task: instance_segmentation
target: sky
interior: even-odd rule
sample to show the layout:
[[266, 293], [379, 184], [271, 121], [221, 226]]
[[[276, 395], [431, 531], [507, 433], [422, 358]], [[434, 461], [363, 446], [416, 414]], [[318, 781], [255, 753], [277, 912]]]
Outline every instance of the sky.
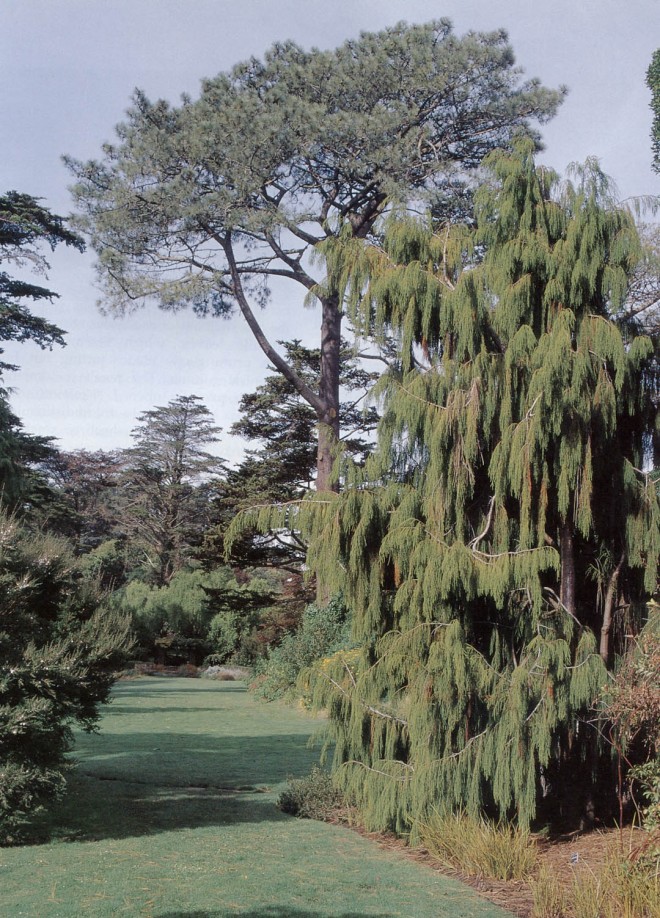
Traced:
[[[660, 176], [651, 170], [650, 94], [644, 80], [653, 52], [660, 44], [660, 0], [375, 0], [54, 0], [0, 0], [0, 131], [2, 138], [0, 193], [13, 189], [39, 197], [53, 211], [66, 216], [73, 208], [68, 189], [71, 177], [60, 159], [64, 153], [81, 160], [97, 157], [130, 103], [133, 89], [176, 103], [184, 92], [196, 97], [201, 79], [214, 75], [251, 56], [261, 56], [274, 41], [292, 39], [304, 47], [332, 48], [364, 31], [376, 31], [403, 20], [414, 24], [448, 16], [457, 33], [505, 28], [525, 77], [538, 76], [547, 87], [568, 86], [569, 94], [558, 115], [541, 131], [546, 149], [539, 159], [558, 170], [594, 155], [617, 184], [621, 198], [660, 193]], [[37, 310], [67, 331], [67, 347], [43, 352], [30, 343], [8, 346], [4, 357], [22, 368], [5, 381], [12, 388], [11, 405], [29, 433], [54, 437], [63, 450], [126, 448], [138, 414], [182, 395], [199, 395], [224, 431], [217, 451], [231, 463], [239, 460], [245, 444], [227, 432], [238, 416], [239, 397], [263, 382], [268, 363], [241, 319], [198, 319], [187, 311], [172, 315], [150, 307], [121, 319], [102, 315], [97, 307], [93, 254], [57, 250], [50, 258], [49, 287], [61, 295], [50, 308]], [[311, 346], [317, 345], [320, 315], [277, 296], [259, 318], [272, 340], [301, 338]]]

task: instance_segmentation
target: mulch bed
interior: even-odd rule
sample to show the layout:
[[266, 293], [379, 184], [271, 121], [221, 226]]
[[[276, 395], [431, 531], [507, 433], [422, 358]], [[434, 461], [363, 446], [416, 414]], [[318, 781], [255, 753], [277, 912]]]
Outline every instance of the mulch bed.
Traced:
[[[621, 845], [628, 851], [631, 838], [630, 829], [624, 829], [623, 834], [617, 829], [607, 829], [573, 834], [551, 840], [538, 838], [540, 864], [545, 866], [567, 887], [571, 886], [576, 865], [598, 871]], [[486, 877], [467, 876], [438, 862], [424, 848], [409, 848], [402, 839], [390, 834], [369, 832], [362, 827], [349, 824], [353, 831], [368, 838], [381, 847], [395, 851], [444, 875], [452, 877], [470, 886], [484, 898], [522, 918], [531, 918], [533, 902], [531, 889], [528, 883], [519, 881], [501, 881]], [[337, 822], [347, 825], [345, 818], [337, 818]]]

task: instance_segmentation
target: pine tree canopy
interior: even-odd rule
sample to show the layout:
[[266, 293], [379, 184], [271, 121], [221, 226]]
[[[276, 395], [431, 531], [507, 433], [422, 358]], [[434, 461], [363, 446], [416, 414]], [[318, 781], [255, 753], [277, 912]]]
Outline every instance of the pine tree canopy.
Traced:
[[[532, 145], [522, 140], [513, 151], [490, 154], [485, 179], [475, 198], [475, 225], [451, 225], [394, 215], [388, 221], [379, 246], [347, 235], [324, 246], [330, 273], [363, 334], [396, 333], [400, 342], [400, 366], [384, 375], [380, 383], [384, 411], [377, 452], [340, 495], [319, 495], [296, 508], [297, 521], [311, 544], [307, 562], [331, 589], [340, 587], [354, 615], [354, 636], [363, 644], [361, 653], [327, 659], [311, 676], [317, 702], [328, 707], [338, 772], [373, 826], [408, 831], [435, 806], [494, 812], [529, 824], [543, 805], [557, 805], [564, 813], [583, 804], [598, 780], [608, 780], [609, 753], [590, 724], [593, 703], [625, 641], [643, 622], [647, 600], [656, 588], [660, 544], [660, 506], [656, 484], [647, 472], [658, 396], [658, 373], [650, 340], [618, 322], [641, 247], [631, 214], [615, 205], [596, 163], [590, 161], [565, 184], [549, 169], [535, 167]], [[280, 511], [275, 509], [259, 523], [272, 524]]]
[[[120, 312], [150, 300], [167, 309], [191, 307], [200, 314], [228, 315], [238, 308], [267, 357], [314, 409], [320, 428], [317, 487], [331, 488], [332, 445], [340, 436], [339, 376], [342, 306], [334, 290], [323, 284], [308, 256], [345, 223], [356, 236], [365, 237], [390, 201], [444, 200], [443, 206], [461, 209], [467, 176], [494, 147], [506, 146], [518, 130], [536, 138], [533, 123], [542, 123], [554, 114], [564, 93], [545, 89], [535, 80], [523, 82], [504, 32], [455, 34], [446, 19], [422, 25], [400, 24], [379, 33], [366, 33], [332, 51], [304, 50], [291, 42], [277, 43], [262, 60], [252, 59], [203, 83], [199, 99], [184, 98], [178, 107], [136, 93], [126, 121], [117, 128], [117, 143], [105, 145], [101, 161], [68, 162], [78, 181], [72, 189], [80, 212], [79, 227], [88, 235], [97, 254], [104, 305]], [[291, 282], [301, 305], [309, 292], [322, 309], [321, 362], [318, 379], [311, 386], [264, 336], [254, 308], [267, 303], [273, 279]]]

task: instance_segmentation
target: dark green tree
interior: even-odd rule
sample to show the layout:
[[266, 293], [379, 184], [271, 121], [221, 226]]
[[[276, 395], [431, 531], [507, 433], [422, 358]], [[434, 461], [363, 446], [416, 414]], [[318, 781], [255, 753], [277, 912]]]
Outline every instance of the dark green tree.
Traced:
[[[252, 442], [260, 443], [260, 450], [248, 450], [248, 454], [270, 462], [272, 477], [293, 494], [312, 487], [316, 468], [317, 440], [316, 420], [314, 412], [287, 379], [276, 373], [267, 377], [264, 383], [253, 392], [242, 396], [239, 407], [242, 416], [232, 427], [230, 432]], [[373, 407], [365, 404], [366, 397], [379, 375], [362, 368], [359, 359], [347, 342], [342, 342], [340, 357], [340, 413], [342, 420], [341, 443], [344, 451], [356, 461], [362, 462], [371, 449], [371, 437], [377, 422], [377, 413]], [[320, 373], [321, 350], [304, 347], [299, 340], [291, 342], [278, 342], [298, 375], [312, 385]]]
[[54, 453], [50, 438], [31, 435], [24, 430], [22, 422], [12, 411], [5, 391], [0, 388], [0, 504], [20, 514], [28, 510], [44, 509], [46, 515], [56, 499], [41, 468], [44, 463], [51, 459]]
[[491, 812], [528, 824], [544, 801], [565, 815], [596, 803], [598, 779], [609, 780], [610, 750], [600, 747], [590, 709], [629, 633], [642, 624], [649, 595], [656, 589], [660, 542], [660, 506], [656, 483], [648, 472], [658, 379], [651, 340], [618, 323], [641, 244], [630, 214], [616, 207], [597, 165], [590, 163], [564, 187], [549, 169], [535, 167], [530, 147], [522, 144], [512, 155], [501, 151], [488, 158], [489, 177], [476, 196], [476, 226], [442, 225], [402, 218], [391, 221], [380, 248], [348, 239], [327, 252], [339, 290], [349, 288], [357, 323], [374, 333], [395, 331], [401, 340], [401, 369], [383, 376], [384, 413], [377, 452], [342, 495], [325, 495], [303, 501], [296, 522], [310, 542], [308, 562], [331, 588], [343, 588], [363, 650], [326, 661], [316, 671], [317, 702], [328, 707], [338, 776], [361, 806], [370, 825], [408, 831], [435, 806]]
[[[62, 793], [68, 768], [65, 756], [71, 745], [73, 723], [91, 730], [97, 718], [99, 705], [107, 699], [117, 666], [130, 644], [128, 619], [102, 610], [96, 586], [83, 579], [66, 544], [40, 531], [51, 517], [56, 500], [43, 466], [53, 460], [54, 452], [47, 439], [28, 436], [9, 407], [5, 390], [0, 390], [0, 537], [0, 843], [14, 842], [34, 814]], [[48, 266], [41, 252], [44, 244], [53, 248], [60, 243], [82, 249], [82, 240], [64, 227], [63, 221], [27, 195], [10, 192], [0, 198], [0, 263], [44, 274]], [[0, 273], [0, 341], [32, 341], [44, 349], [63, 342], [63, 330], [32, 313], [27, 303], [52, 300], [56, 295], [45, 287], [14, 278], [3, 269]], [[0, 370], [15, 369], [4, 362]]]
[[[42, 348], [50, 348], [55, 344], [62, 345], [64, 332], [44, 318], [34, 315], [30, 308], [32, 304], [44, 301], [51, 302], [58, 295], [46, 287], [10, 275], [6, 269], [7, 265], [20, 272], [27, 269], [31, 274], [46, 275], [49, 265], [42, 253], [44, 246], [54, 249], [59, 243], [82, 250], [82, 239], [66, 228], [62, 219], [41, 206], [36, 198], [10, 190], [0, 197], [0, 328], [0, 342], [19, 342], [32, 341]], [[47, 438], [35, 437], [25, 433], [20, 422], [9, 406], [6, 390], [0, 388], [0, 501], [16, 510], [27, 504], [41, 504], [49, 498], [45, 479], [36, 473], [35, 466], [53, 454]], [[0, 374], [15, 369], [14, 365], [0, 362]]]
[[[12, 191], [0, 196], [0, 263], [21, 269], [28, 268], [31, 273], [45, 274], [49, 266], [41, 251], [45, 244], [53, 250], [59, 244], [76, 247], [81, 252], [85, 245], [80, 237], [65, 227], [63, 219], [40, 205], [38, 199]], [[52, 348], [53, 344], [64, 345], [63, 330], [43, 318], [33, 314], [26, 303], [51, 301], [59, 296], [50, 289], [11, 276], [3, 269], [0, 273], [0, 341], [31, 341], [43, 348]], [[3, 370], [14, 367], [2, 363]]]
[[[504, 31], [455, 36], [447, 19], [421, 25], [398, 24], [379, 33], [366, 33], [332, 51], [305, 51], [290, 41], [274, 45], [263, 60], [252, 59], [202, 84], [201, 96], [175, 107], [137, 92], [126, 122], [117, 128], [117, 143], [105, 145], [101, 161], [68, 162], [78, 181], [72, 190], [80, 215], [78, 225], [89, 237], [97, 254], [104, 305], [115, 312], [152, 300], [167, 310], [190, 306], [201, 314], [229, 315], [238, 308], [267, 357], [313, 409], [319, 428], [316, 486], [320, 491], [335, 488], [333, 465], [341, 425], [339, 389], [342, 307], [339, 295], [310, 258], [321, 242], [344, 231], [365, 238], [390, 202], [418, 202], [429, 194], [453, 202], [488, 150], [507, 145], [514, 134], [554, 115], [563, 93], [546, 90], [536, 81], [522, 82]], [[265, 337], [255, 310], [267, 302], [272, 280], [285, 281], [322, 308], [319, 375], [311, 385]]]
[[[214, 557], [224, 556], [222, 535], [237, 512], [247, 508], [298, 499], [313, 486], [316, 469], [317, 445], [317, 421], [314, 412], [287, 379], [278, 373], [272, 373], [254, 392], [245, 394], [240, 402], [241, 417], [229, 431], [259, 446], [247, 450], [245, 459], [219, 483], [215, 506], [221, 520], [207, 536], [207, 547]], [[351, 349], [343, 344], [340, 374], [341, 391], [342, 451], [361, 464], [370, 450], [377, 419], [375, 408], [365, 404], [366, 395], [378, 376], [364, 369]], [[294, 573], [301, 570], [307, 547], [294, 530], [278, 531], [256, 535], [251, 531], [234, 544], [231, 561], [243, 567], [278, 567]], [[318, 376], [321, 358], [320, 351], [304, 347], [300, 341], [281, 341], [280, 345], [294, 371], [311, 385]]]
[[99, 705], [107, 700], [115, 672], [131, 645], [128, 617], [101, 609], [95, 586], [80, 579], [67, 544], [48, 535], [31, 535], [15, 520], [0, 510], [0, 844], [15, 841], [38, 810], [62, 794], [69, 768], [65, 757], [72, 744], [71, 726], [75, 724], [91, 730], [97, 720]]
[[210, 481], [223, 470], [223, 461], [205, 449], [218, 441], [219, 428], [214, 424], [212, 414], [197, 395], [176, 397], [165, 406], [155, 408], [138, 416], [139, 423], [132, 433], [135, 446], [124, 452], [124, 466], [121, 503], [121, 519], [128, 539], [143, 550], [146, 565], [151, 577], [158, 586], [168, 583], [174, 573], [182, 568], [195, 546], [199, 546], [209, 521]]
[[120, 536], [119, 485], [123, 462], [120, 451], [98, 451], [78, 450], [70, 452], [58, 450], [52, 452], [40, 466], [39, 470], [46, 478], [56, 498], [48, 509], [46, 520], [48, 527], [58, 531], [72, 540], [80, 554], [96, 549], [103, 542]]

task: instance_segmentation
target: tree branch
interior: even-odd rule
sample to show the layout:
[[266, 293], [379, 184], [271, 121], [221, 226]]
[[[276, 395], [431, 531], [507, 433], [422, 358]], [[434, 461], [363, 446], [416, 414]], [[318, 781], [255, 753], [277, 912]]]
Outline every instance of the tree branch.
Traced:
[[305, 382], [271, 345], [258, 322], [249, 304], [242, 285], [232, 246], [231, 239], [228, 237], [221, 243], [225, 252], [233, 285], [233, 291], [240, 309], [259, 346], [274, 366], [319, 415], [323, 414], [326, 407], [323, 401]]

